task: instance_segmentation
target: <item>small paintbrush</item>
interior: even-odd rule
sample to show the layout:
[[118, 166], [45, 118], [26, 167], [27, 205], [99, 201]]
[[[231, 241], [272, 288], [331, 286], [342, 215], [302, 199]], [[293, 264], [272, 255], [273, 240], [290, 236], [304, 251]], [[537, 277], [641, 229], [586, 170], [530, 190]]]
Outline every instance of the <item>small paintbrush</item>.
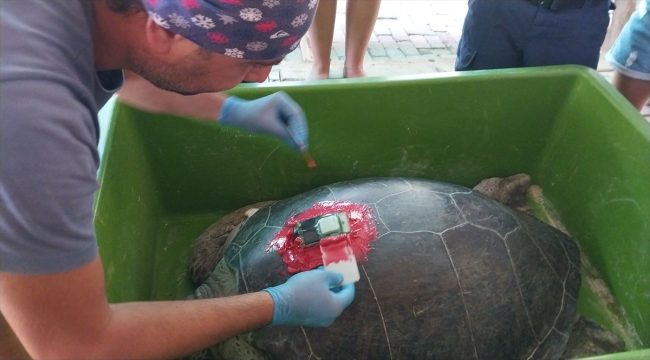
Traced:
[[306, 145], [301, 141], [295, 132], [291, 127], [287, 126], [286, 128], [288, 132], [296, 144], [297, 144], [298, 148], [301, 152], [309, 168], [313, 168], [316, 167], [316, 163], [310, 155], [307, 149], [306, 150]]

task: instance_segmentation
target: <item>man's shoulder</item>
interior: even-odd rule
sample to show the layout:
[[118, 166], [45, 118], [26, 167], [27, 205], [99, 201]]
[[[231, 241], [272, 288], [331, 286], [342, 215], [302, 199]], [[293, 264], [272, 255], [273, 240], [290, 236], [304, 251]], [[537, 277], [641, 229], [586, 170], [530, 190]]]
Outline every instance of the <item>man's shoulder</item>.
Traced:
[[0, 42], [3, 51], [0, 60], [1, 80], [13, 80], [31, 76], [35, 73], [44, 75], [49, 72], [61, 76], [67, 72], [80, 73], [88, 76], [93, 72], [92, 47], [92, 1], [78, 0], [23, 0], [19, 1], [4, 1], [0, 10]]

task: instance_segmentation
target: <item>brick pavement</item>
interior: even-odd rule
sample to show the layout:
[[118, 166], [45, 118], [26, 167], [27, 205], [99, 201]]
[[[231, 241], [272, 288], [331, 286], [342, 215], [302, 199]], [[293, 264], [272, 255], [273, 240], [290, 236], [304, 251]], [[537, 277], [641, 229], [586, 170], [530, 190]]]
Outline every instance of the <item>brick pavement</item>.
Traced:
[[[453, 71], [456, 50], [461, 33], [463, 21], [467, 10], [466, 0], [383, 0], [364, 60], [364, 66], [369, 76], [383, 76], [415, 74], [420, 73]], [[287, 81], [304, 80], [311, 69], [309, 41], [303, 41], [300, 47], [286, 58], [284, 62], [274, 68], [269, 78], [270, 81]], [[344, 49], [346, 0], [338, 0], [331, 56], [331, 78], [342, 78], [342, 71], [345, 58]]]
[[[409, 75], [430, 72], [446, 72], [453, 71], [458, 43], [461, 35], [463, 22], [467, 12], [467, 1], [461, 0], [383, 0], [364, 60], [364, 66], [369, 77], [382, 76]], [[269, 77], [269, 81], [288, 81], [305, 80], [311, 68], [311, 51], [307, 40], [303, 40], [298, 49], [286, 57], [285, 61], [274, 68]], [[330, 55], [331, 63], [330, 78], [342, 78], [343, 63], [345, 59], [344, 49], [346, 0], [338, 0], [332, 50]], [[606, 62], [602, 61], [598, 69], [605, 72], [611, 70]]]
[[[461, 0], [382, 0], [377, 20], [364, 59], [364, 67], [369, 77], [380, 77], [454, 71], [455, 56], [462, 29], [463, 22], [467, 12], [467, 1]], [[298, 49], [287, 56], [282, 63], [274, 67], [268, 79], [269, 82], [285, 81], [303, 81], [311, 71], [311, 53], [308, 42], [305, 38]], [[330, 78], [337, 79], [343, 78], [345, 25], [345, 16], [346, 0], [338, 0], [331, 56]], [[611, 81], [611, 67], [602, 58], [597, 69], [607, 79]], [[641, 111], [650, 121], [650, 105]]]

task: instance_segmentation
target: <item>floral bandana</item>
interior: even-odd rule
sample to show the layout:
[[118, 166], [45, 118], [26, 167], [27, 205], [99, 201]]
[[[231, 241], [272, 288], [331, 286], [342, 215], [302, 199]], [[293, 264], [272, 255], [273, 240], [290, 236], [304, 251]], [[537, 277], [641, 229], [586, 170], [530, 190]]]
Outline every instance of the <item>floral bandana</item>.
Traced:
[[319, 0], [141, 0], [151, 18], [160, 26], [174, 33], [182, 36], [202, 47], [216, 53], [236, 58], [255, 60], [267, 60], [280, 58], [294, 50], [299, 44], [301, 38], [307, 31], [313, 19]]

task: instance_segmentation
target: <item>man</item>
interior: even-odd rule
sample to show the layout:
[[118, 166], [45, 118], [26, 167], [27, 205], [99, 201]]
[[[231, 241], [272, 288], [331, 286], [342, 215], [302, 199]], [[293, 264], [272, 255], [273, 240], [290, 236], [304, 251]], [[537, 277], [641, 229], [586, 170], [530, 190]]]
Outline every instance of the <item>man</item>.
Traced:
[[615, 70], [612, 84], [640, 111], [650, 98], [650, 0], [639, 1], [636, 11], [632, 15], [621, 32], [616, 42], [607, 55], [607, 60]]
[[[226, 298], [185, 301], [108, 304], [105, 293], [104, 276], [93, 228], [93, 195], [97, 188], [96, 173], [98, 165], [96, 112], [122, 84], [122, 68], [131, 70], [163, 89], [185, 94], [222, 91], [245, 81], [264, 81], [273, 65], [295, 47], [310, 24], [317, 1], [196, 0], [39, 0], [4, 1], [0, 10], [0, 130], [0, 311], [31, 357], [68, 359], [167, 358], [180, 357], [249, 330], [268, 325], [328, 326], [355, 297], [352, 285], [333, 290], [343, 280], [340, 274], [318, 269], [294, 275], [287, 283], [260, 292]], [[303, 111], [284, 93], [249, 102], [215, 95], [212, 109], [205, 109], [222, 123], [256, 132], [274, 134], [294, 147], [298, 146], [286, 130], [291, 126], [306, 145], [307, 131]]]
[[573, 64], [584, 65], [595, 69], [598, 63], [600, 48], [608, 30], [610, 0], [469, 0], [469, 6], [457, 52], [455, 68], [458, 71]]

